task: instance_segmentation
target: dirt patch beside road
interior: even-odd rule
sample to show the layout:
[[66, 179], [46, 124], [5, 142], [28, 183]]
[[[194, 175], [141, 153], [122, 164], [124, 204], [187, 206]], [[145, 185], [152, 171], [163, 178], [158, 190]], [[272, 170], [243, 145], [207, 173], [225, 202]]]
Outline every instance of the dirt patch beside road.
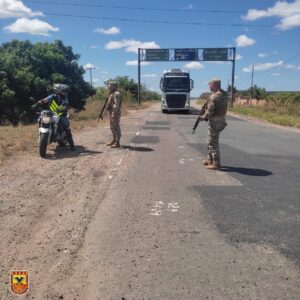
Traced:
[[81, 246], [88, 225], [105, 195], [113, 176], [117, 172], [116, 165], [120, 158], [125, 157], [130, 158], [130, 152], [125, 149], [110, 149], [104, 144], [111, 138], [109, 128], [88, 128], [75, 135], [76, 151], [71, 153], [68, 148], [62, 149], [56, 149], [53, 145], [49, 149], [46, 160], [39, 158], [38, 153], [24, 157], [15, 157], [8, 160], [0, 169], [0, 232], [2, 240], [0, 247], [1, 260], [0, 265], [0, 291], [1, 299], [15, 298], [10, 292], [9, 270], [29, 270], [30, 290], [26, 298], [35, 299], [59, 299], [60, 295], [52, 290], [55, 284], [63, 280], [72, 272], [72, 262]]

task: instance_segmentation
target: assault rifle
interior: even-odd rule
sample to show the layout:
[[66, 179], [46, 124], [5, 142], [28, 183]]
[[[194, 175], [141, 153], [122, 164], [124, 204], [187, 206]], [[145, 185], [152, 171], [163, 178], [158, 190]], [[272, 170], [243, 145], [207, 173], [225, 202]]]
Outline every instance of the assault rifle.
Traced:
[[200, 117], [204, 115], [208, 105], [207, 101], [202, 107], [199, 113], [199, 117], [197, 119], [195, 124], [193, 128], [193, 133], [192, 131], [193, 135], [200, 121]]
[[108, 96], [103, 106], [99, 115], [99, 120], [102, 119], [103, 121], [103, 115], [104, 111], [109, 99], [109, 96]]

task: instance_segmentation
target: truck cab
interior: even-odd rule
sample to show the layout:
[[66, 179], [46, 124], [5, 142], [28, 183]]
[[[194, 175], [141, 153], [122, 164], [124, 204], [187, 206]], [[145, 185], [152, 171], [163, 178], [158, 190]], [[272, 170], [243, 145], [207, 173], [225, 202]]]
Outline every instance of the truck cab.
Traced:
[[193, 88], [193, 81], [190, 77], [189, 71], [184, 71], [180, 69], [172, 69], [163, 73], [160, 83], [160, 88], [162, 93], [161, 98], [161, 110], [164, 114], [169, 111], [189, 111], [190, 107], [190, 92]]

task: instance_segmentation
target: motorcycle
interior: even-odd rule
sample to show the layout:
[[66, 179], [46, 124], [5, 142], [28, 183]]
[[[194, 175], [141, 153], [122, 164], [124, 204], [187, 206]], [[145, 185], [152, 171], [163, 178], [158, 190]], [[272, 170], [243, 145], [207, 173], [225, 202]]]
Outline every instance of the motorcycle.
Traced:
[[[36, 113], [38, 116], [37, 123], [38, 121], [39, 139], [39, 153], [42, 158], [46, 157], [47, 146], [52, 143], [57, 142], [59, 146], [67, 146], [67, 132], [63, 127], [60, 122], [60, 116], [64, 111], [56, 111], [55, 113], [50, 110], [46, 110], [42, 109], [41, 104], [37, 103], [30, 107], [37, 112]], [[67, 114], [67, 118], [69, 118], [69, 114]]]

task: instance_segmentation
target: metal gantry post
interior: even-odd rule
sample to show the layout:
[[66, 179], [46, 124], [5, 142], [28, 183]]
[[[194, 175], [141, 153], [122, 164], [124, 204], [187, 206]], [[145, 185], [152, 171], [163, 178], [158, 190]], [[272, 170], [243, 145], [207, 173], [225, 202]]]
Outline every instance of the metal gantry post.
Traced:
[[231, 107], [233, 107], [234, 97], [234, 87], [235, 71], [235, 63], [236, 51], [236, 47], [234, 47], [233, 50], [233, 54], [232, 69], [232, 77], [231, 92]]
[[141, 70], [140, 69], [141, 65], [140, 60], [141, 57], [140, 56], [141, 49], [139, 47], [138, 49], [138, 102], [139, 106], [141, 104], [140, 97], [140, 83], [141, 79], [140, 81], [141, 73], [140, 75], [141, 71], [140, 73]]

